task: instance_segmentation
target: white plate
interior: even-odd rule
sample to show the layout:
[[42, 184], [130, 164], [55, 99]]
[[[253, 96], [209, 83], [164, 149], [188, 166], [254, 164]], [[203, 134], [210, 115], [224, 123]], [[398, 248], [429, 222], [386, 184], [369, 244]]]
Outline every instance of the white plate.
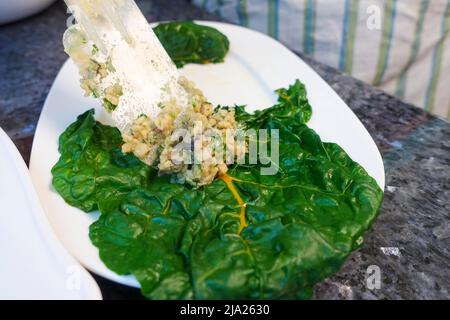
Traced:
[[[355, 115], [326, 82], [319, 77], [306, 63], [278, 42], [263, 34], [237, 26], [223, 23], [200, 22], [218, 29], [229, 37], [231, 45], [224, 64], [198, 65], [188, 65], [180, 72], [195, 81], [213, 103], [222, 105], [247, 104], [250, 110], [264, 108], [274, 104], [276, 97], [273, 90], [288, 86], [298, 79], [305, 83], [313, 110], [313, 115], [309, 125], [318, 132], [324, 141], [335, 142], [342, 146], [351, 157], [362, 165], [383, 189], [385, 181], [383, 162], [377, 147], [367, 131]], [[68, 250], [88, 269], [107, 278], [128, 285], [139, 286], [132, 276], [119, 276], [107, 269], [99, 258], [97, 249], [91, 244], [88, 235], [89, 225], [97, 218], [98, 214], [86, 214], [66, 204], [51, 186], [51, 169], [58, 159], [58, 137], [78, 115], [90, 108], [95, 107], [97, 116], [100, 121], [107, 121], [107, 115], [95, 100], [83, 97], [79, 84], [77, 71], [71, 62], [66, 62], [59, 73], [47, 98], [37, 128], [31, 158], [31, 174], [38, 193], [54, 229]]]
[[0, 128], [0, 249], [0, 300], [7, 299], [101, 299], [100, 289], [88, 272], [67, 253], [54, 234], [40, 205], [25, 164], [17, 149], [4, 131]]

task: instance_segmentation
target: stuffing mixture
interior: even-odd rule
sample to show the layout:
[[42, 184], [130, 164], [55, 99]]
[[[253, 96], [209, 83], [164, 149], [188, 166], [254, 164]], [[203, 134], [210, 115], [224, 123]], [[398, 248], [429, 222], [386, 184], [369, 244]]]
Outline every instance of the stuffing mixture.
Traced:
[[115, 70], [109, 58], [101, 58], [98, 48], [89, 41], [84, 31], [77, 26], [72, 26], [65, 32], [63, 42], [66, 53], [68, 53], [77, 66], [80, 74], [80, 87], [84, 90], [85, 96], [92, 96], [101, 100], [105, 109], [111, 112], [116, 108], [123, 93], [121, 85], [116, 81], [106, 81], [107, 76]]
[[181, 183], [187, 183], [197, 187], [211, 183], [215, 177], [226, 173], [228, 169], [227, 164], [244, 159], [247, 149], [245, 141], [240, 135], [239, 124], [235, 121], [234, 108], [214, 108], [206, 99], [202, 92], [184, 77], [180, 77], [180, 83], [188, 93], [189, 105], [183, 111], [173, 100], [163, 104], [161, 113], [153, 120], [144, 115], [140, 116], [133, 125], [130, 134], [123, 134], [124, 143], [121, 150], [125, 153], [132, 153], [144, 162], [158, 167], [160, 174], [172, 174], [174, 182]]

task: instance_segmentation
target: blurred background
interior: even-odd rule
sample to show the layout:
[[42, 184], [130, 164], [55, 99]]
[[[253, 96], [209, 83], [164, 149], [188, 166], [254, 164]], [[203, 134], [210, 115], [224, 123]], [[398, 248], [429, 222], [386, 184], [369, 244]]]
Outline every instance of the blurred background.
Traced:
[[192, 0], [193, 3], [230, 21], [265, 33], [281, 41], [290, 48], [347, 73], [442, 117], [448, 118], [450, 114], [450, 41], [449, 37], [450, 23], [450, 1], [446, 0]]

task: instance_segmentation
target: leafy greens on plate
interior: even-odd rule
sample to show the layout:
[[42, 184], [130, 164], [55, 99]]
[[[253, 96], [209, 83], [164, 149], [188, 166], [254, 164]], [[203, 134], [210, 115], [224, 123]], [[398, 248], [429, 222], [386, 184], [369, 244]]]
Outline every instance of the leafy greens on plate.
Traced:
[[[159, 299], [174, 298], [201, 299], [230, 298], [285, 298], [308, 297], [314, 284], [337, 271], [350, 252], [362, 245], [362, 236], [376, 217], [383, 195], [376, 182], [336, 144], [322, 142], [317, 134], [303, 123], [290, 121], [291, 116], [300, 119], [308, 106], [296, 104], [302, 99], [292, 99], [289, 105], [281, 102], [266, 112], [250, 115], [240, 106], [237, 116], [248, 125], [260, 128], [278, 128], [280, 132], [280, 172], [274, 176], [260, 176], [258, 165], [249, 166], [237, 165], [231, 169], [226, 179], [218, 180], [201, 189], [193, 189], [183, 185], [171, 184], [168, 177], [157, 175], [154, 169], [142, 163], [133, 156], [121, 154], [121, 135], [117, 129], [95, 122], [93, 110], [84, 113], [60, 137], [61, 158], [52, 171], [54, 187], [69, 204], [88, 212], [99, 209], [102, 215], [90, 228], [91, 241], [99, 248], [101, 258], [110, 269], [120, 274], [133, 274], [141, 284], [145, 296]], [[292, 88], [291, 97], [304, 94], [304, 87], [298, 84]]]
[[118, 274], [131, 274], [136, 277], [145, 296], [154, 299], [243, 299], [310, 298], [314, 284], [337, 272], [349, 254], [362, 245], [364, 232], [368, 230], [376, 217], [384, 194], [374, 179], [336, 144], [322, 142], [319, 136], [307, 126], [312, 111], [307, 99], [305, 86], [297, 80], [291, 87], [278, 90], [278, 103], [270, 108], [250, 114], [241, 106], [236, 106], [236, 119], [248, 129], [279, 129], [279, 172], [273, 176], [260, 174], [261, 164], [232, 166], [226, 175], [201, 188], [170, 183], [170, 176], [159, 176], [156, 169], [146, 165], [132, 155], [121, 153], [122, 138], [118, 129], [96, 122], [93, 109], [83, 113], [59, 138], [60, 159], [52, 170], [54, 187], [67, 203], [86, 212], [101, 211], [101, 217], [90, 226], [90, 237], [106, 266]]
[[226, 36], [217, 30], [211, 27], [199, 25], [189, 21], [187, 22], [171, 22], [158, 25], [154, 30], [155, 33], [177, 67], [181, 67], [189, 63], [197, 63], [201, 64], [208, 63], [217, 63], [222, 62], [229, 49], [229, 41]]

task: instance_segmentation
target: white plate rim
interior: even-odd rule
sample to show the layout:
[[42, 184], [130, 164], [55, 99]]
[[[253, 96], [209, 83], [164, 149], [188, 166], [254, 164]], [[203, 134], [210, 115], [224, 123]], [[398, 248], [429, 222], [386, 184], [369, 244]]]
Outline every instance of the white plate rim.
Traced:
[[[6, 155], [2, 155], [13, 164], [23, 193], [25, 196], [24, 202], [28, 203], [29, 212], [20, 212], [20, 215], [26, 216], [28, 222], [34, 226], [30, 231], [47, 251], [47, 255], [53, 258], [52, 264], [55, 268], [66, 267], [77, 268], [76, 270], [83, 285], [80, 289], [83, 293], [78, 297], [89, 300], [101, 300], [102, 297], [100, 289], [92, 276], [84, 269], [78, 263], [67, 251], [56, 235], [49, 222], [46, 215], [41, 206], [36, 192], [32, 183], [29, 171], [22, 157], [17, 148], [2, 128], [0, 126], [0, 147], [6, 149]], [[45, 288], [42, 288], [42, 298], [46, 297]], [[23, 297], [27, 297], [27, 292], [23, 292]], [[29, 226], [20, 230], [22, 233]], [[9, 291], [6, 296], [10, 295]], [[32, 268], [36, 268], [35, 264]]]

